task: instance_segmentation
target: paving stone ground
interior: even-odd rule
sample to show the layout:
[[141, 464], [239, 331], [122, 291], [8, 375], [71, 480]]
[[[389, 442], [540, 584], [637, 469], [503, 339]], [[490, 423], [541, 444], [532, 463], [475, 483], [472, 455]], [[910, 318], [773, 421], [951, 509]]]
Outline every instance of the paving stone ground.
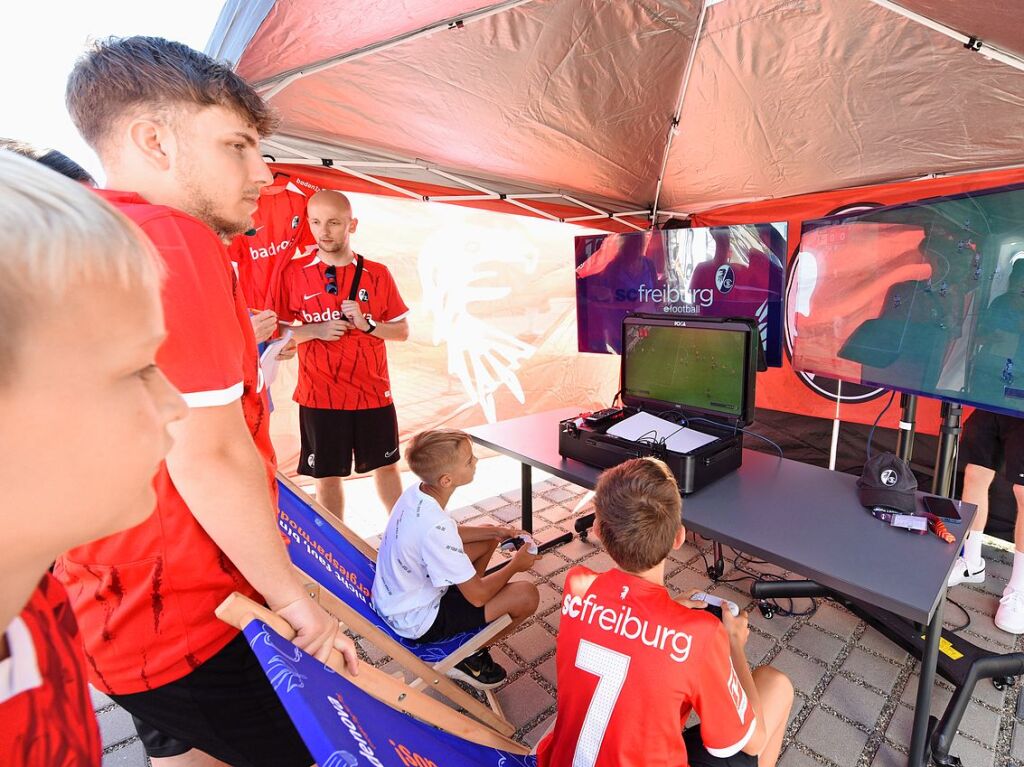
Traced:
[[[781, 767], [898, 767], [906, 764], [918, 677], [916, 661], [847, 611], [830, 603], [819, 603], [814, 613], [808, 600], [797, 600], [794, 608], [802, 614], [764, 620], [750, 597], [747, 571], [785, 574], [779, 568], [738, 559], [726, 548], [731, 560], [722, 582], [716, 583], [705, 574], [709, 543], [693, 538], [669, 560], [665, 579], [674, 593], [696, 587], [738, 600], [752, 613], [748, 656], [754, 663], [772, 663], [789, 674], [797, 692], [780, 762]], [[539, 612], [496, 649], [493, 656], [509, 670], [509, 682], [497, 693], [506, 713], [517, 728], [516, 737], [532, 747], [549, 728], [555, 714], [554, 658], [559, 599], [566, 570], [578, 562], [600, 571], [611, 561], [595, 541], [576, 540], [543, 556], [531, 577], [539, 583], [543, 595]], [[1017, 717], [1017, 700], [1023, 685], [1019, 677], [1008, 691], [998, 692], [988, 680], [980, 682], [951, 751], [968, 767], [1009, 767], [1024, 764], [1024, 718]], [[1009, 570], [1010, 554], [986, 547], [990, 577], [978, 587], [957, 586], [948, 596], [964, 608], [946, 603], [946, 625], [958, 625], [969, 615], [972, 626], [960, 634], [974, 643], [1002, 652], [1024, 651], [1024, 639], [1000, 632], [990, 621]], [[534, 485], [536, 537], [542, 541], [572, 530], [574, 511], [581, 514], [590, 509], [583, 490], [553, 477]], [[95, 693], [93, 702], [99, 718], [104, 747], [103, 767], [142, 767], [148, 764], [130, 717], [105, 696]], [[517, 494], [505, 492], [467, 505], [452, 513], [468, 524], [519, 518]], [[935, 691], [932, 712], [939, 715], [952, 693], [948, 683]], [[379, 666], [389, 662], [379, 650], [360, 642], [365, 659]], [[357, 529], [366, 530], [371, 523], [363, 521]]]

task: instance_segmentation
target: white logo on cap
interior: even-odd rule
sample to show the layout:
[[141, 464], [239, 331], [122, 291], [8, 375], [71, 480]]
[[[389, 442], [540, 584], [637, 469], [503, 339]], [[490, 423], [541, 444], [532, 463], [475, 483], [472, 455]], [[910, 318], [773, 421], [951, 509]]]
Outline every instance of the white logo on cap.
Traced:
[[898, 479], [896, 471], [890, 469], [886, 469], [880, 474], [880, 479], [883, 484], [890, 487], [896, 484]]

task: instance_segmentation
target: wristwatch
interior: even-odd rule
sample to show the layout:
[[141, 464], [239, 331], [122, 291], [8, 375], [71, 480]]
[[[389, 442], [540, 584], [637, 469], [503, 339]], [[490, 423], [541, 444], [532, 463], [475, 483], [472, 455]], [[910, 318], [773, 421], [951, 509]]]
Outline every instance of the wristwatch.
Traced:
[[373, 334], [377, 327], [377, 323], [373, 319], [369, 317], [365, 317], [366, 321], [369, 325], [368, 329], [362, 332], [368, 334]]

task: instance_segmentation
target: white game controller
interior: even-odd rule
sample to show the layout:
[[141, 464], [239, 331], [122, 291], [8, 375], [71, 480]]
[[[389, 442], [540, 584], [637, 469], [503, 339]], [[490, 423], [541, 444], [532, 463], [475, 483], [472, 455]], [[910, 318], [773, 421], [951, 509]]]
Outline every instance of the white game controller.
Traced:
[[527, 533], [522, 535], [506, 539], [500, 543], [500, 549], [508, 551], [517, 550], [523, 546], [526, 545], [530, 554], [537, 555], [539, 552], [537, 545], [533, 538]]
[[717, 607], [721, 610], [723, 607], [728, 610], [733, 617], [738, 617], [739, 613], [739, 608], [737, 604], [729, 600], [703, 592], [699, 592], [688, 598], [693, 601], [701, 601], [710, 606]]

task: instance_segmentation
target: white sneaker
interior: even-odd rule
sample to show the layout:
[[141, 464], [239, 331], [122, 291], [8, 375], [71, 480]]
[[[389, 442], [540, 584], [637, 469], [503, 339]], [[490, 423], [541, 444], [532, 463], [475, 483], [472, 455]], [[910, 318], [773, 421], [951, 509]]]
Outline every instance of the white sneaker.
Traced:
[[1009, 633], [1016, 634], [1024, 634], [1024, 591], [1017, 591], [1007, 586], [1000, 601], [994, 620], [996, 626], [1000, 629]]
[[950, 587], [966, 583], [980, 583], [984, 582], [986, 575], [985, 561], [982, 558], [980, 569], [973, 572], [963, 556], [959, 556], [956, 561], [949, 577], [947, 585]]

